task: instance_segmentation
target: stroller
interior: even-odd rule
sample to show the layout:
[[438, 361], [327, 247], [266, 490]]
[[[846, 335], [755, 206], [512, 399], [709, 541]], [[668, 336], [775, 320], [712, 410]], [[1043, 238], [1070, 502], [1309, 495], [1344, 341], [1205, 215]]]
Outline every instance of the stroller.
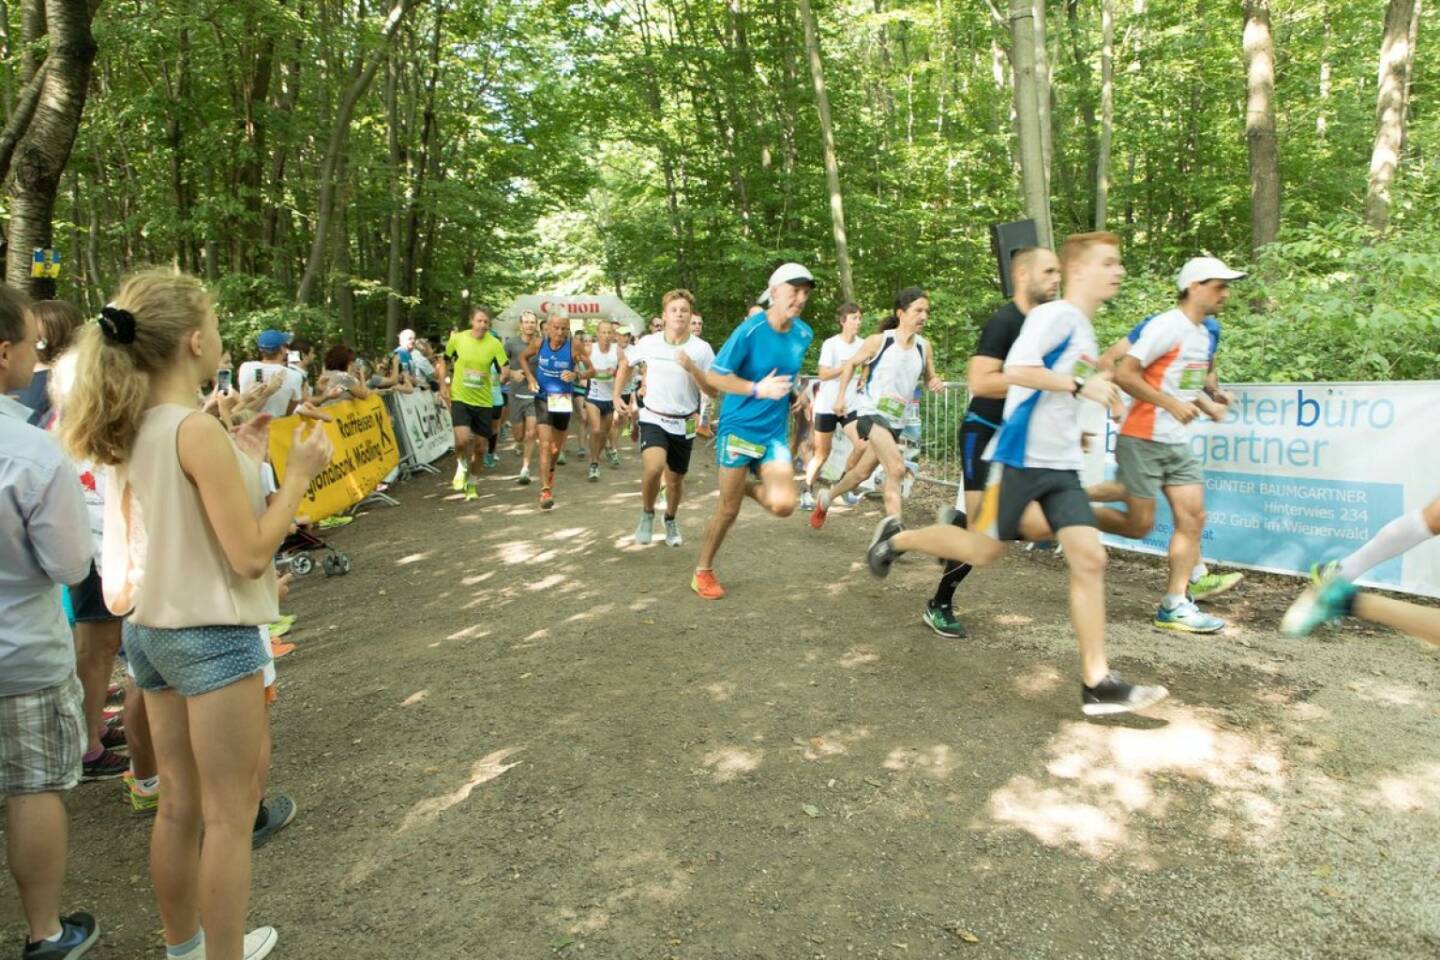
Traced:
[[335, 549], [324, 540], [302, 527], [286, 537], [280, 547], [275, 559], [276, 571], [282, 573], [288, 571], [301, 578], [312, 572], [315, 563], [309, 553], [316, 551], [325, 551], [320, 565], [326, 577], [346, 575], [351, 571], [351, 562], [347, 555]]

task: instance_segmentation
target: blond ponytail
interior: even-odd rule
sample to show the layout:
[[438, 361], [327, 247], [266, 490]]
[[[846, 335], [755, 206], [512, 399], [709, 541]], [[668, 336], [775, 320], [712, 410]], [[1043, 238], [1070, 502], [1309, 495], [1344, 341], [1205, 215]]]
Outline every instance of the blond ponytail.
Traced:
[[127, 462], [150, 394], [151, 377], [164, 372], [177, 362], [180, 345], [185, 336], [203, 325], [213, 308], [211, 297], [198, 278], [169, 269], [155, 267], [126, 276], [109, 306], [133, 316], [133, 335], [117, 338], [104, 332], [99, 323], [87, 323], [77, 336], [73, 386], [66, 400], [61, 424], [62, 440], [73, 457], [109, 466]]

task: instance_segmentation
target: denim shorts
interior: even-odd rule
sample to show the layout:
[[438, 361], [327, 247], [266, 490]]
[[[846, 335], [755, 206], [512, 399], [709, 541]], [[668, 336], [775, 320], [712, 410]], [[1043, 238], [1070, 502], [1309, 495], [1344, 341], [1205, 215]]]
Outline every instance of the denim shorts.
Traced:
[[222, 688], [263, 670], [270, 661], [268, 628], [261, 626], [242, 626], [232, 625], [177, 628], [156, 628], [137, 625], [127, 621], [123, 629], [123, 642], [130, 671], [139, 689], [151, 691], [172, 689], [187, 697], [198, 696]]

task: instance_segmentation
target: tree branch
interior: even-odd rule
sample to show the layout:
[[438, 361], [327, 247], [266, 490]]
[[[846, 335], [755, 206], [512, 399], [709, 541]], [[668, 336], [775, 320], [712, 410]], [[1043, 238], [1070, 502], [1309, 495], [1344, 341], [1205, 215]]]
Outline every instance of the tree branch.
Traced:
[[15, 150], [28, 129], [35, 112], [39, 99], [39, 95], [49, 67], [49, 60], [48, 56], [26, 85], [22, 92], [9, 122], [0, 134], [0, 181], [4, 180], [8, 175]]

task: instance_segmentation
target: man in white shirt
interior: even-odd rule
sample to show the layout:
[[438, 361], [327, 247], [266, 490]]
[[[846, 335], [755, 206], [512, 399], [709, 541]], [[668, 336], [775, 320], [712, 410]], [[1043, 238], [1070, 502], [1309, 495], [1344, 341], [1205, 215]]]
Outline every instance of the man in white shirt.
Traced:
[[241, 365], [236, 390], [243, 391], [254, 384], [270, 382], [273, 378], [280, 378], [280, 385], [263, 403], [261, 411], [277, 418], [289, 416], [301, 402], [304, 396], [304, 374], [287, 365], [286, 349], [291, 340], [291, 334], [268, 328], [257, 336], [256, 343], [261, 357], [261, 361], [247, 361]]
[[[665, 544], [679, 547], [683, 541], [679, 529], [677, 516], [697, 428], [702, 396], [715, 396], [704, 375], [714, 361], [714, 353], [710, 346], [689, 332], [694, 299], [689, 290], [671, 290], [662, 297], [663, 330], [641, 338], [628, 353], [622, 351], [615, 382], [625, 384], [634, 366], [644, 364], [643, 405], [638, 412], [642, 454], [642, 516], [635, 532], [636, 543], [649, 544], [653, 536], [654, 513], [662, 475], [666, 482]], [[635, 408], [622, 396], [617, 402], [617, 410], [629, 411]]]
[[26, 422], [31, 410], [5, 394], [24, 389], [31, 380], [36, 357], [36, 325], [18, 291], [0, 285], [0, 491], [0, 614], [0, 795], [4, 795], [9, 868], [16, 882], [28, 928], [25, 957], [77, 957], [98, 939], [98, 925], [89, 914], [59, 915], [66, 860], [67, 815], [61, 794], [79, 783], [86, 738], [81, 681], [76, 677], [74, 647], [60, 601], [60, 585], [83, 582], [91, 567], [92, 545], [82, 488], [74, 469], [50, 436]]
[[904, 531], [894, 516], [882, 520], [866, 556], [872, 573], [883, 578], [898, 555], [911, 550], [980, 567], [1002, 558], [1005, 540], [1060, 541], [1069, 570], [1070, 614], [1081, 656], [1083, 714], [1099, 715], [1144, 709], [1169, 695], [1163, 686], [1132, 686], [1110, 670], [1105, 651], [1105, 554], [1095, 517], [1080, 479], [1082, 452], [1081, 401], [1097, 402], [1120, 414], [1120, 394], [1109, 374], [1098, 369], [1098, 351], [1091, 319], [1104, 302], [1117, 294], [1125, 273], [1120, 257], [1119, 239], [1112, 234], [1099, 232], [1069, 236], [1060, 251], [1065, 298], [1037, 306], [1027, 315], [1002, 369], [1010, 385], [1001, 427], [984, 458], [993, 464], [974, 528], [967, 529], [945, 524]]

